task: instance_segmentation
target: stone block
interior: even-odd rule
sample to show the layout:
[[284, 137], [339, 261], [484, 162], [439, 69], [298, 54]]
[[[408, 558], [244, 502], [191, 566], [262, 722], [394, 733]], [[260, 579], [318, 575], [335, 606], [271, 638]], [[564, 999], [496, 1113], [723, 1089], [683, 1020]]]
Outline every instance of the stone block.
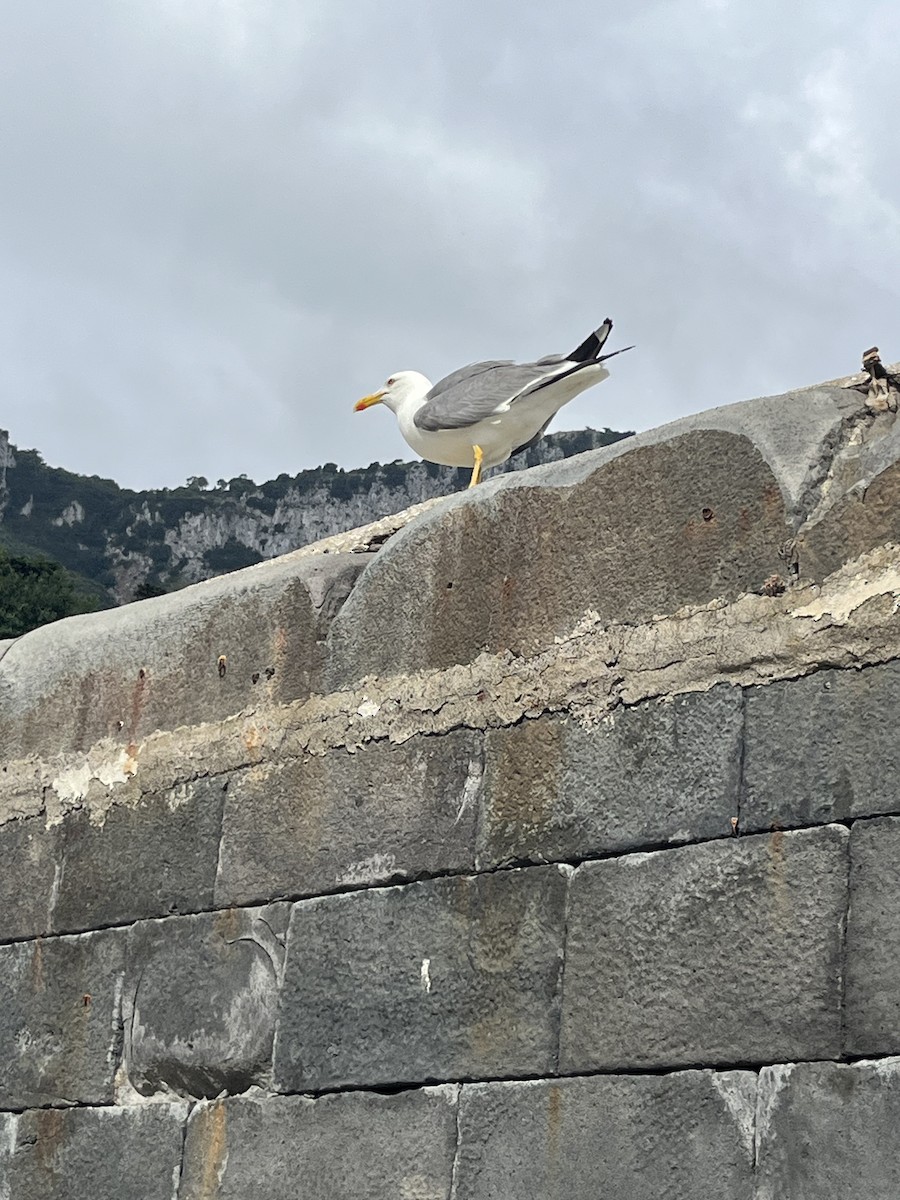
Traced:
[[900, 1157], [897, 1153], [896, 1136], [900, 1120], [900, 1060], [886, 1059], [879, 1062], [846, 1065], [827, 1062], [801, 1063], [764, 1067], [760, 1073], [757, 1126], [758, 1160], [757, 1200], [895, 1200], [900, 1193]]
[[278, 987], [283, 965], [284, 945], [290, 906], [285, 904], [256, 909], [230, 910], [210, 914], [141, 923], [133, 928], [128, 944], [128, 970], [124, 1011], [126, 1036], [125, 1059], [129, 1083], [144, 1095], [168, 1091], [191, 1097], [212, 1097], [224, 1092], [237, 1093], [269, 1079]]
[[0, 942], [37, 936], [49, 931], [51, 913], [59, 880], [61, 857], [58, 828], [46, 829], [42, 816], [4, 822], [0, 827]]
[[484, 651], [530, 654], [568, 633], [588, 609], [605, 622], [636, 622], [692, 604], [760, 589], [767, 577], [784, 571], [782, 548], [790, 534], [782, 490], [759, 450], [747, 436], [719, 430], [693, 430], [680, 435], [672, 428], [669, 440], [650, 445], [630, 439], [615, 456], [602, 451], [554, 466], [553, 473], [529, 473], [527, 488], [505, 476], [427, 513], [395, 536], [380, 552], [331, 626], [328, 684], [338, 688], [369, 674], [382, 676], [470, 662]]
[[260, 1097], [222, 1101], [196, 1107], [189, 1122], [179, 1200], [270, 1200], [299, 1196], [309, 1200], [442, 1200], [450, 1194], [456, 1135], [456, 1087], [447, 1086], [406, 1092], [393, 1096], [347, 1093], [312, 1100], [302, 1097]]
[[12, 1200], [172, 1200], [180, 1169], [187, 1105], [162, 1103], [150, 1106], [30, 1110], [10, 1120], [7, 1164], [0, 1157], [0, 1196]]
[[691, 1064], [742, 1064], [792, 1058], [832, 1057], [840, 1053], [843, 920], [847, 901], [847, 829], [831, 826], [813, 831], [734, 839], [586, 864], [577, 870], [571, 884], [564, 979], [560, 1067], [565, 1072], [662, 1068]]
[[341, 748], [328, 754], [250, 768], [232, 776], [227, 795], [216, 897], [217, 904], [246, 904], [283, 896], [295, 897], [442, 872], [471, 870], [474, 865], [474, 825], [482, 778], [482, 754], [479, 734], [461, 732], [439, 737], [418, 737], [399, 745], [376, 742], [351, 755]]
[[854, 823], [851, 836], [850, 907], [847, 938], [845, 1010], [845, 1051], [855, 1055], [897, 1054], [900, 1050], [900, 818], [883, 817]]
[[275, 1083], [281, 1091], [320, 1090], [333, 1087], [540, 1074], [554, 1069], [558, 1030], [558, 979], [560, 970], [567, 877], [566, 869], [551, 867], [453, 878], [298, 902], [292, 914], [275, 1052]]
[[732, 833], [731, 818], [737, 815], [742, 723], [742, 697], [739, 688], [719, 687], [708, 693], [687, 695], [625, 709], [591, 729], [557, 718], [530, 719], [510, 728], [488, 731], [485, 758], [485, 794], [479, 831], [478, 860], [480, 867], [506, 862], [576, 859], [601, 853], [669, 842], [710, 839]]
[[742, 831], [821, 823], [895, 811], [900, 805], [900, 740], [896, 737], [891, 715], [900, 709], [900, 663], [894, 662], [859, 670], [824, 670], [805, 678], [748, 689], [741, 822]]
[[0, 947], [0, 1108], [21, 1108], [54, 1104], [105, 1104], [113, 1100], [113, 1078], [118, 1065], [122, 1034], [120, 1010], [124, 969], [124, 931], [112, 930], [70, 937], [50, 938]]
[[519, 1200], [590, 1200], [608, 1196], [623, 1200], [753, 1200], [753, 1151], [756, 1075], [749, 1072], [684, 1071], [664, 1076], [605, 1077], [464, 1085], [460, 1099], [459, 1148], [455, 1200], [495, 1200], [502, 1196]]
[[336, 554], [272, 560], [162, 596], [112, 610], [70, 618], [36, 630], [15, 641], [0, 661], [0, 758], [13, 758], [34, 753], [51, 755], [84, 750], [102, 738], [122, 747], [133, 747], [151, 732], [220, 719], [250, 707], [304, 697], [319, 687], [327, 628], [368, 560], [366, 555]]
[[880, 545], [900, 542], [900, 461], [900, 439], [895, 435], [888, 443], [895, 460], [873, 475], [869, 475], [875, 464], [870, 459], [861, 464], [860, 477], [849, 489], [839, 491], [833, 504], [815, 520], [801, 530], [795, 548], [803, 579], [820, 581], [847, 562]]
[[64, 865], [53, 915], [54, 930], [69, 931], [212, 908], [226, 782], [221, 777], [194, 781], [169, 791], [140, 797], [136, 804], [112, 804], [97, 824], [83, 808], [67, 814], [63, 823]]

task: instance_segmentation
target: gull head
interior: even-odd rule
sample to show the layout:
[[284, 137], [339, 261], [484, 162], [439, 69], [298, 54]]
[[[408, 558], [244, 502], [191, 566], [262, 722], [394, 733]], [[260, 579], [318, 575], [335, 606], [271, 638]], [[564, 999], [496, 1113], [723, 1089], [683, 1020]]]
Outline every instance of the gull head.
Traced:
[[418, 406], [432, 386], [430, 381], [423, 375], [414, 371], [401, 371], [390, 376], [380, 389], [364, 397], [356, 403], [354, 411], [359, 412], [381, 402], [394, 413], [405, 404], [413, 402]]

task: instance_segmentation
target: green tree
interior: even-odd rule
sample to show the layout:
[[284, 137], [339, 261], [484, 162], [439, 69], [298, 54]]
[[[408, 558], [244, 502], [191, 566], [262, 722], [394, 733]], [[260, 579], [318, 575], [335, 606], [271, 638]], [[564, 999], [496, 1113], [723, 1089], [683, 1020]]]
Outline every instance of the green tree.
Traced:
[[11, 555], [0, 546], [0, 638], [17, 637], [40, 626], [82, 610], [70, 576], [59, 563], [46, 558]]

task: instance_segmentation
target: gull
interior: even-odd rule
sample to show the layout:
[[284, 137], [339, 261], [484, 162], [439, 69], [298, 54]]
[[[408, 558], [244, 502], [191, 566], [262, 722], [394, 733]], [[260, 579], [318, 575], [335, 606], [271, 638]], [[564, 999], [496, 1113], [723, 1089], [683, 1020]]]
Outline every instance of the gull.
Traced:
[[537, 443], [560, 408], [583, 391], [609, 377], [603, 362], [633, 346], [605, 355], [600, 353], [611, 331], [613, 322], [608, 318], [568, 355], [549, 355], [531, 363], [517, 364], [511, 361], [484, 361], [460, 368], [433, 385], [422, 373], [404, 370], [389, 377], [380, 389], [357, 402], [355, 412], [382, 403], [396, 415], [402, 437], [418, 455], [429, 461], [445, 465], [472, 468], [469, 488], [481, 481], [482, 471]]

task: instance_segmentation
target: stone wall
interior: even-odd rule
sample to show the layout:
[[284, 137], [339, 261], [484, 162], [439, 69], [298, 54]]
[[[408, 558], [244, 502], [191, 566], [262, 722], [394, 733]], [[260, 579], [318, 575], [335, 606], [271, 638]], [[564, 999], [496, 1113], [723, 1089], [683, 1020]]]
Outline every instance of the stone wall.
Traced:
[[0, 1197], [6, 1200], [278, 1200], [296, 1197], [408, 1200], [593, 1197], [746, 1200], [888, 1199], [900, 1193], [900, 821], [900, 553], [900, 430], [893, 413], [870, 414], [858, 393], [831, 386], [713, 411], [600, 452], [523, 473], [180, 593], [43, 628], [0, 650]]

